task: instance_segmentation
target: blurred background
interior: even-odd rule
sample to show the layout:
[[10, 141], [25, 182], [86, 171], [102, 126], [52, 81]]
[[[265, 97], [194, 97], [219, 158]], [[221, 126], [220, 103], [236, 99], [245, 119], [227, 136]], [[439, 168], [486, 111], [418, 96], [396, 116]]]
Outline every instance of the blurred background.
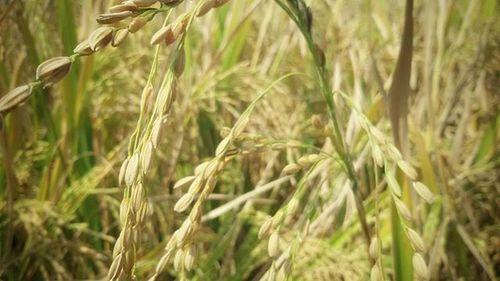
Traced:
[[[120, 231], [119, 208], [124, 190], [117, 185], [118, 173], [139, 116], [141, 91], [145, 87], [155, 52], [149, 41], [167, 16], [161, 13], [116, 49], [110, 46], [95, 55], [77, 58], [68, 77], [56, 85], [36, 92], [26, 103], [3, 118], [1, 135], [0, 200], [0, 280], [104, 280], [111, 262], [114, 242]], [[282, 81], [257, 105], [246, 131], [252, 138], [241, 146], [248, 151], [228, 163], [204, 209], [206, 213], [263, 184], [279, 179], [282, 167], [309, 152], [319, 150], [334, 153], [326, 135], [311, 124], [312, 115], [327, 123], [328, 117], [307, 45], [294, 23], [274, 1], [234, 0], [194, 20], [185, 42], [186, 67], [178, 83], [179, 92], [145, 182], [152, 211], [142, 232], [135, 272], [138, 280], [145, 280], [154, 270], [167, 240], [186, 216], [173, 212], [173, 206], [182, 193], [172, 188], [177, 179], [193, 174], [193, 168], [213, 156], [225, 127], [232, 127], [239, 116], [261, 91], [287, 73], [305, 73]], [[499, 147], [500, 29], [497, 0], [441, 0], [437, 1], [415, 1], [412, 74], [410, 78], [409, 119], [410, 163], [418, 170], [419, 178], [437, 197], [432, 205], [413, 199], [414, 227], [424, 238], [431, 280], [495, 280], [500, 274], [500, 169]], [[388, 137], [392, 137], [384, 103], [399, 52], [404, 15], [404, 1], [338, 0], [307, 1], [314, 17], [312, 35], [324, 53], [331, 89], [345, 93], [363, 114]], [[0, 2], [0, 94], [34, 80], [35, 68], [48, 58], [72, 54], [74, 47], [99, 26], [95, 17], [117, 2], [109, 0], [4, 0]], [[316, 227], [294, 255], [290, 280], [368, 280], [371, 266], [354, 206], [345, 199], [334, 212], [329, 209], [342, 189], [338, 179], [344, 171], [334, 161], [318, 168], [318, 177], [307, 182], [309, 193], [301, 199], [301, 212], [281, 228], [285, 241], [301, 229], [295, 225], [309, 218]], [[205, 222], [197, 238], [202, 249], [189, 280], [259, 280], [269, 266], [266, 241], [257, 240], [257, 232], [265, 218], [284, 206], [301, 180], [299, 175], [221, 215]], [[370, 158], [362, 157], [368, 142], [366, 133], [355, 124], [351, 106], [339, 98], [339, 112], [350, 151], [355, 156], [361, 196], [371, 230], [377, 223], [387, 280], [395, 280], [391, 258], [390, 202], [382, 173]], [[172, 48], [159, 49], [159, 74], [166, 71]], [[195, 1], [187, 0], [172, 10], [172, 18], [192, 9]], [[303, 146], [272, 150], [271, 143], [299, 141]], [[169, 268], [160, 280], [175, 280], [178, 274]]]

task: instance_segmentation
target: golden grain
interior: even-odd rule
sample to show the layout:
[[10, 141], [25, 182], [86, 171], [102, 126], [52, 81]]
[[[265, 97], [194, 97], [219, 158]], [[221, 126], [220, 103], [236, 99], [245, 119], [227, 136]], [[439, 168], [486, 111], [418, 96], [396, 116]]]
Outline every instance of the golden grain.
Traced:
[[70, 57], [55, 57], [45, 61], [39, 65], [36, 71], [36, 79], [44, 81], [47, 85], [51, 85], [58, 82], [68, 74], [71, 68], [72, 60]]
[[171, 25], [168, 25], [161, 28], [156, 32], [153, 35], [150, 42], [151, 45], [155, 45], [158, 44], [164, 40], [167, 36], [172, 37], [173, 37], [172, 31], [171, 29]]
[[136, 4], [132, 2], [125, 2], [120, 4], [112, 6], [113, 7], [109, 8], [109, 12], [114, 13], [126, 11], [136, 11], [138, 8]]
[[73, 52], [82, 56], [86, 56], [90, 55], [94, 52], [91, 47], [87, 39], [83, 41], [74, 48]]
[[138, 31], [144, 26], [145, 26], [147, 22], [148, 22], [146, 18], [142, 17], [136, 17], [129, 23], [128, 28], [128, 29], [130, 33], [134, 33]]
[[191, 184], [196, 178], [199, 178], [195, 176], [188, 176], [183, 178], [182, 178], [178, 180], [175, 184], [173, 188], [176, 189], [182, 188], [187, 186]]
[[194, 199], [194, 195], [190, 193], [186, 193], [181, 197], [175, 205], [174, 207], [174, 211], [179, 212], [184, 212], [190, 205], [193, 201]]
[[270, 257], [277, 257], [279, 254], [280, 249], [279, 247], [280, 239], [277, 231], [274, 231], [271, 235], [268, 242], [268, 253]]
[[99, 27], [90, 35], [88, 40], [91, 48], [93, 51], [97, 51], [107, 46], [111, 41], [113, 37], [113, 28], [109, 27]]
[[408, 237], [415, 250], [416, 251], [421, 253], [425, 252], [425, 245], [421, 237], [417, 232], [410, 228], [407, 228]]
[[144, 146], [142, 152], [141, 151], [142, 167], [142, 172], [145, 174], [148, 170], [152, 161], [153, 151], [154, 148], [153, 145], [152, 141], [148, 141]]
[[133, 11], [124, 10], [126, 11], [107, 13], [98, 15], [96, 19], [97, 22], [101, 24], [111, 24], [117, 22], [118, 22], [129, 17], [133, 15]]
[[373, 237], [369, 246], [369, 253], [370, 257], [374, 260], [377, 260], [379, 257], [379, 245], [378, 238], [374, 237], [374, 239]]
[[138, 176], [139, 170], [139, 162], [140, 158], [138, 153], [137, 153], [132, 156], [128, 162], [124, 178], [125, 180], [125, 185], [130, 186], [134, 183]]
[[139, 7], [148, 7], [156, 3], [157, 2], [159, 2], [156, 0], [132, 0], [132, 4], [133, 3]]
[[413, 185], [413, 187], [417, 194], [428, 203], [431, 204], [434, 202], [434, 195], [427, 186], [420, 182], [414, 182]]
[[198, 17], [200, 17], [204, 15], [210, 11], [214, 6], [215, 2], [215, 0], [206, 0], [200, 7], [197, 12], [196, 15]]
[[292, 175], [300, 171], [302, 168], [301, 166], [295, 163], [290, 163], [283, 168], [282, 173], [285, 175]]
[[128, 36], [129, 33], [127, 29], [122, 29], [118, 30], [114, 33], [111, 44], [114, 47], [116, 47], [122, 44]]
[[0, 99], [0, 114], [4, 114], [18, 106], [24, 102], [31, 94], [32, 90], [31, 86], [27, 85], [23, 85], [15, 88], [10, 91], [4, 96]]
[[420, 280], [428, 280], [429, 278], [429, 272], [426, 264], [424, 259], [420, 253], [414, 253], [412, 261], [416, 277]]

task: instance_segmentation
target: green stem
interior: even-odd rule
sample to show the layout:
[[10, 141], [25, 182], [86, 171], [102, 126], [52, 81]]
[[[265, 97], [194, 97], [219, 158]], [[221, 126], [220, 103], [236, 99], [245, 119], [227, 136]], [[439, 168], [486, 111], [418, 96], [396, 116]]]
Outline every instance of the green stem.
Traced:
[[364, 208], [362, 204], [362, 201], [358, 193], [358, 189], [359, 185], [349, 152], [343, 136], [341, 126], [337, 116], [337, 111], [330, 86], [328, 82], [328, 72], [322, 63], [320, 58], [317, 53], [316, 47], [311, 34], [304, 23], [280, 0], [274, 0], [288, 15], [296, 24], [305, 38], [309, 51], [313, 57], [315, 69], [319, 78], [319, 85], [324, 99], [325, 99], [334, 131], [331, 137], [332, 143], [341, 160], [350, 180], [352, 183], [352, 188], [355, 196], [355, 200], [357, 211], [362, 227], [363, 233], [366, 239], [367, 251], [371, 241]]

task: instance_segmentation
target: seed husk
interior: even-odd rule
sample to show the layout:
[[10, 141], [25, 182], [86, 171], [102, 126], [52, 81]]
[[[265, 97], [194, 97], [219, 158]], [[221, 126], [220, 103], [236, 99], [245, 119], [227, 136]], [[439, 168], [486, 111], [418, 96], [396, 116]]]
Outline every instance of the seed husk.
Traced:
[[115, 280], [118, 276], [121, 270], [121, 269], [123, 262], [123, 257], [121, 252], [113, 261], [108, 273], [108, 279], [111, 280]]
[[202, 175], [202, 174], [210, 163], [212, 161], [206, 161], [199, 164], [199, 165], [195, 167], [194, 172], [195, 175]]
[[279, 236], [277, 231], [274, 231], [271, 235], [269, 239], [268, 246], [268, 253], [270, 257], [277, 257], [279, 254]]
[[312, 164], [316, 163], [320, 158], [320, 155], [318, 154], [310, 154], [308, 157], [309, 162]]
[[282, 173], [285, 175], [292, 175], [296, 173], [301, 170], [302, 167], [299, 165], [295, 163], [290, 163], [283, 168]]
[[174, 211], [179, 212], [179, 213], [185, 211], [190, 205], [193, 201], [194, 199], [194, 195], [190, 193], [186, 193], [181, 197], [175, 205], [174, 207]]
[[132, 205], [131, 205], [136, 213], [137, 212], [138, 212], [141, 206], [141, 205], [144, 201], [144, 189], [143, 185], [139, 183], [133, 187], [131, 199], [130, 198]]
[[211, 177], [207, 179], [204, 190], [205, 190], [209, 193], [212, 193], [217, 181], [215, 177]]
[[66, 76], [69, 72], [71, 67], [72, 61], [71, 57], [56, 57], [49, 59], [39, 65], [36, 71], [36, 80], [42, 80], [49, 85], [56, 83]]
[[231, 0], [215, 0], [214, 2], [214, 6], [212, 7], [216, 8], [221, 6], [225, 4]]
[[201, 220], [202, 213], [203, 213], [202, 203], [201, 201], [197, 201], [194, 205], [190, 212], [189, 217], [189, 218], [191, 221], [195, 221], [197, 222]]
[[392, 193], [398, 197], [401, 197], [402, 193], [401, 188], [394, 175], [390, 167], [386, 166], [385, 172], [385, 176], [386, 180], [388, 186], [392, 192]]
[[161, 129], [163, 121], [163, 119], [159, 118], [161, 119], [158, 119], [154, 122], [151, 134], [151, 139], [153, 146], [156, 149], [158, 147], [161, 135]]
[[132, 2], [125, 2], [111, 7], [109, 10], [109, 12], [114, 13], [126, 11], [131, 11], [133, 12], [137, 10], [138, 8], [136, 4]]
[[86, 39], [76, 46], [73, 52], [82, 56], [86, 56], [90, 55], [94, 52], [90, 46], [90, 45], [87, 39]]
[[421, 253], [425, 251], [425, 245], [420, 235], [414, 230], [410, 228], [407, 228], [407, 231], [409, 239], [415, 250], [416, 251]]
[[369, 248], [369, 252], [370, 256], [373, 260], [377, 260], [379, 256], [379, 247], [378, 238], [374, 237], [376, 238], [373, 238], [370, 244]]
[[375, 264], [372, 268], [370, 272], [370, 280], [373, 281], [378, 281], [382, 280], [380, 270], [377, 264]]
[[89, 37], [89, 43], [93, 51], [97, 51], [107, 46], [111, 41], [113, 37], [113, 28], [109, 27], [98, 27]]
[[420, 253], [417, 253], [413, 255], [412, 261], [414, 270], [416, 275], [419, 280], [428, 280], [429, 278], [429, 271], [424, 259]]
[[123, 246], [122, 240], [123, 242], [123, 235], [121, 232], [120, 234], [115, 242], [113, 249], [112, 257], [115, 259], [122, 250]]
[[128, 210], [129, 200], [125, 198], [126, 199], [123, 199], [120, 205], [120, 214], [119, 212], [120, 222], [123, 227], [125, 224]]
[[172, 26], [170, 25], [168, 25], [161, 28], [156, 32], [154, 34], [151, 39], [150, 43], [151, 45], [155, 45], [158, 44], [164, 40], [166, 40], [167, 37], [170, 37], [170, 41], [173, 36], [172, 30]]
[[111, 24], [117, 22], [118, 22], [129, 17], [133, 15], [132, 11], [125, 10], [125, 11], [100, 14], [96, 19], [97, 22], [101, 24]]
[[182, 34], [186, 31], [185, 30], [189, 17], [187, 17], [187, 13], [183, 15], [179, 16], [179, 18], [173, 26], [172, 29], [172, 34], [175, 40]]
[[383, 157], [382, 152], [379, 146], [375, 144], [372, 147], [372, 156], [377, 166], [382, 167], [383, 165]]
[[175, 255], [174, 260], [174, 267], [175, 271], [180, 271], [183, 269], [184, 263], [184, 252], [182, 249], [178, 249]]
[[137, 178], [139, 170], [139, 162], [140, 158], [138, 153], [135, 153], [130, 159], [127, 165], [127, 168], [125, 174], [125, 182], [127, 186], [131, 186], [135, 181]]
[[166, 265], [169, 261], [170, 260], [172, 251], [166, 251], [168, 252], [164, 255], [162, 257], [156, 267], [156, 272], [162, 272]]
[[160, 0], [160, 2], [165, 4], [166, 5], [170, 7], [174, 7], [179, 4], [183, 1], [185, 0]]
[[234, 126], [233, 132], [234, 138], [237, 138], [241, 136], [244, 131], [250, 120], [250, 116], [246, 115], [242, 116], [241, 116]]
[[136, 215], [136, 219], [138, 224], [141, 225], [146, 221], [146, 218], [149, 213], [149, 209], [148, 204], [146, 201], [143, 201], [141, 205], [140, 203], [140, 206]]
[[177, 245], [180, 247], [188, 238], [193, 232], [193, 226], [192, 222], [188, 219], [183, 222], [183, 223], [176, 233]]
[[125, 259], [123, 267], [123, 271], [126, 272], [131, 272], [132, 269], [134, 265], [135, 259], [135, 251], [131, 250], [128, 250], [125, 255]]
[[0, 99], [0, 113], [3, 114], [13, 109], [22, 103], [30, 96], [32, 91], [32, 87], [28, 85], [24, 85], [15, 88], [10, 91]]
[[218, 157], [222, 156], [227, 150], [231, 144], [231, 139], [230, 137], [226, 137], [220, 142], [216, 149], [215, 156]]
[[204, 178], [201, 176], [196, 176], [196, 178], [192, 182], [189, 187], [188, 193], [195, 194], [199, 193], [201, 190], [203, 186], [204, 182]]
[[138, 18], [134, 18], [130, 23], [129, 22], [128, 29], [130, 33], [134, 33], [141, 29], [144, 25], [148, 22], [146, 18], [142, 17], [136, 17]]
[[120, 29], [114, 33], [113, 38], [111, 44], [114, 47], [116, 47], [122, 44], [128, 36], [129, 33], [127, 29]]
[[166, 33], [164, 39], [164, 41], [167, 46], [173, 43], [174, 43], [177, 38], [175, 33], [174, 32], [175, 25], [171, 24], [167, 27], [170, 27], [168, 31]]
[[402, 218], [409, 222], [413, 221], [413, 219], [410, 211], [404, 202], [400, 200], [396, 199], [395, 198], [395, 203], [398, 211]]
[[305, 155], [301, 157], [297, 160], [297, 163], [301, 166], [305, 168], [309, 166], [311, 163], [309, 159], [308, 155]]
[[119, 185], [122, 185], [124, 182], [126, 169], [128, 164], [129, 158], [128, 158], [126, 159], [125, 159], [121, 166], [119, 173], [118, 179]]
[[370, 129], [370, 133], [375, 139], [377, 143], [381, 144], [385, 143], [385, 136], [383, 132], [379, 129], [375, 127], [371, 127]]
[[204, 15], [210, 11], [214, 6], [215, 2], [214, 0], [208, 0], [204, 2], [198, 10], [196, 16], [199, 17], [200, 17]]
[[191, 245], [187, 251], [185, 252], [184, 261], [184, 266], [189, 272], [193, 267], [194, 263], [196, 254], [196, 247], [195, 247]]
[[420, 182], [414, 182], [413, 187], [418, 195], [428, 203], [431, 204], [434, 202], [434, 195], [427, 186]]
[[181, 48], [175, 60], [174, 68], [174, 72], [176, 76], [176, 77], [180, 77], [184, 71], [185, 63], [185, 52], [183, 48]]
[[195, 180], [196, 176], [189, 176], [182, 178], [178, 180], [175, 184], [173, 188], [176, 189], [182, 188], [189, 185]]
[[417, 174], [416, 170], [406, 161], [404, 160], [400, 160], [396, 162], [398, 166], [411, 180], [416, 179], [417, 175]]
[[297, 198], [293, 197], [290, 201], [287, 206], [287, 213], [288, 215], [292, 215], [296, 213], [298, 210], [300, 206], [300, 202]]
[[132, 0], [132, 4], [133, 2], [136, 6], [141, 7], [148, 7], [156, 3], [158, 1], [156, 0]]
[[152, 160], [153, 152], [153, 143], [150, 141], [148, 141], [145, 145], [142, 151], [141, 160], [142, 158], [142, 169], [144, 173], [146, 173], [150, 166]]

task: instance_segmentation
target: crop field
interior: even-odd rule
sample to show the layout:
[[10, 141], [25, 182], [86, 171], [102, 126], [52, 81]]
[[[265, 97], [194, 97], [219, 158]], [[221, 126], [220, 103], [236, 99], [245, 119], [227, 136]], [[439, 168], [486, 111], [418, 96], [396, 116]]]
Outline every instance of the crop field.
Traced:
[[500, 2], [492, 0], [0, 0], [0, 281], [69, 281], [73, 280], [148, 281], [178, 280], [219, 281], [497, 281], [500, 277]]

